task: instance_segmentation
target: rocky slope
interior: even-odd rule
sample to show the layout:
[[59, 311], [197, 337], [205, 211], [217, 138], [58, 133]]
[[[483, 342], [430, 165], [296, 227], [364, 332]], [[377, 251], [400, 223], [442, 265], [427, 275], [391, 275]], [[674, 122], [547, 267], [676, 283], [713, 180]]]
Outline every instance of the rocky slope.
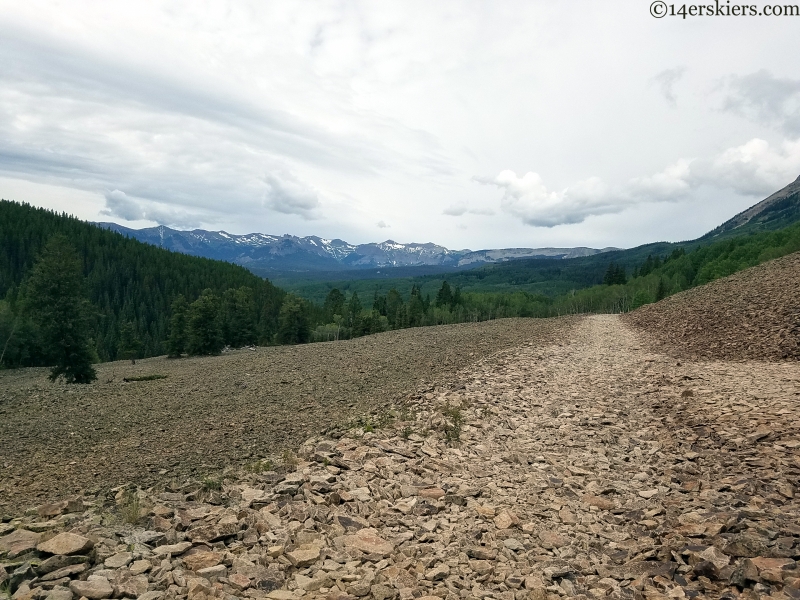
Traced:
[[734, 359], [796, 359], [800, 357], [800, 253], [794, 253], [691, 290], [680, 293], [654, 304], [648, 305], [624, 316], [625, 321], [640, 329], [648, 335], [655, 347], [677, 356]]
[[800, 374], [796, 363], [682, 362], [643, 350], [639, 336], [613, 316], [589, 317], [548, 345], [536, 343], [505, 352], [459, 372], [446, 384], [407, 398], [401, 420], [373, 432], [356, 427], [339, 439], [311, 438], [279, 466], [262, 472], [230, 473], [223, 482], [178, 482], [141, 490], [133, 482], [104, 496], [86, 496], [40, 507], [0, 528], [3, 574], [17, 600], [48, 598], [56, 600], [120, 598], [209, 600], [243, 598], [356, 600], [405, 600], [609, 598], [800, 598], [800, 503], [797, 498], [800, 434], [796, 418]]

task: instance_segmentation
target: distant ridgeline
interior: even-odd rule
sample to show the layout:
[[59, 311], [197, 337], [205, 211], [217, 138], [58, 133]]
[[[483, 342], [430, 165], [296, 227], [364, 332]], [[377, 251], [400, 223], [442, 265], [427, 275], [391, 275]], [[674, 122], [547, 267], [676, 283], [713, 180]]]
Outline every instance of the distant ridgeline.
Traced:
[[165, 354], [171, 303], [180, 294], [191, 302], [200, 296], [203, 290], [210, 289], [221, 298], [227, 290], [245, 287], [252, 290], [251, 318], [257, 341], [271, 341], [277, 329], [278, 315], [285, 292], [241, 267], [228, 263], [170, 252], [126, 237], [67, 215], [4, 200], [0, 204], [0, 299], [0, 352], [5, 351], [2, 364], [9, 366], [48, 364], [46, 349], [37, 348], [37, 337], [25, 315], [24, 281], [45, 244], [55, 234], [65, 234], [83, 260], [86, 290], [92, 308], [91, 323], [96, 352], [100, 360], [114, 360], [119, 356], [121, 323], [132, 324], [139, 357]]

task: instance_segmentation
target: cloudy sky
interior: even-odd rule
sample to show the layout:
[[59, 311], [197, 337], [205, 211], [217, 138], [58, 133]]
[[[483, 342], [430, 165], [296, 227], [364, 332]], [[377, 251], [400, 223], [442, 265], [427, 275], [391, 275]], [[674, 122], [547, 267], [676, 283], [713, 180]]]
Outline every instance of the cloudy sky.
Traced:
[[337, 237], [356, 243], [386, 240], [436, 242], [452, 248], [634, 245], [650, 241], [688, 239], [701, 234], [797, 178], [800, 171], [800, 17], [652, 18], [648, 0], [393, 1], [86, 1], [0, 0], [0, 196], [134, 227], [162, 224], [183, 228]]

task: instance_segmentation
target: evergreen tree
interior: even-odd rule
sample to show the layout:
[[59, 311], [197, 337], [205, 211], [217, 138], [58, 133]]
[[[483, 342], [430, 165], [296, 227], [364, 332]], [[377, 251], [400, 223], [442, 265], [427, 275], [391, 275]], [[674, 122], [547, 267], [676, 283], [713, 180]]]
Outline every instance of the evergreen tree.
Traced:
[[363, 308], [356, 292], [354, 291], [347, 306], [347, 313], [348, 323], [350, 327], [356, 328], [359, 317]]
[[219, 299], [211, 289], [205, 289], [197, 300], [190, 305], [188, 313], [187, 326], [187, 352], [192, 355], [211, 355], [218, 354], [224, 346], [219, 320]]
[[287, 295], [281, 307], [279, 315], [278, 342], [282, 344], [297, 344], [309, 342], [310, 337], [310, 324], [306, 308], [303, 303], [299, 298]]
[[252, 289], [245, 287], [241, 287], [237, 289], [227, 289], [223, 295], [222, 304], [222, 324], [224, 343], [233, 347], [240, 347], [255, 343], [256, 339], [253, 294]]
[[171, 306], [170, 333], [167, 342], [168, 357], [173, 358], [180, 358], [181, 354], [186, 350], [187, 334], [187, 320], [188, 304], [182, 293], [176, 297]]
[[333, 315], [344, 315], [344, 311], [345, 297], [339, 289], [333, 287], [328, 294], [324, 302], [323, 309], [325, 315], [325, 319], [329, 322], [333, 322]]
[[118, 348], [117, 355], [119, 359], [125, 360], [130, 359], [132, 364], [135, 364], [136, 358], [139, 358], [142, 352], [142, 343], [137, 334], [135, 324], [131, 321], [123, 321], [120, 327]]
[[394, 329], [402, 327], [402, 318], [403, 300], [400, 294], [396, 289], [392, 288], [387, 294], [385, 303], [386, 307], [386, 315], [388, 319], [390, 327]]
[[444, 281], [440, 289], [437, 294], [435, 301], [436, 308], [449, 307], [453, 304], [453, 296], [452, 291], [447, 281]]
[[29, 314], [40, 330], [43, 344], [53, 366], [49, 379], [54, 381], [63, 375], [67, 383], [90, 383], [96, 379], [96, 373], [92, 365], [94, 356], [89, 327], [89, 304], [84, 291], [84, 278], [80, 258], [66, 237], [62, 235], [54, 235], [46, 244], [39, 259], [34, 266], [26, 287], [26, 307]]
[[664, 299], [667, 295], [667, 291], [666, 286], [664, 282], [664, 279], [660, 277], [657, 288], [655, 298], [656, 302]]
[[610, 263], [603, 279], [603, 283], [606, 285], [624, 285], [627, 281], [625, 270], [622, 266], [614, 263]]

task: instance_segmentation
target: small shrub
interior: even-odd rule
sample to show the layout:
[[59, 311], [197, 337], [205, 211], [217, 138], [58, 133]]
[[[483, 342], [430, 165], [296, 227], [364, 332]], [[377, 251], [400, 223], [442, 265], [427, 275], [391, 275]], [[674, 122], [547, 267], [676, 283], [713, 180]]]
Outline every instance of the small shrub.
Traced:
[[130, 491], [126, 493], [125, 498], [120, 507], [120, 512], [123, 522], [134, 525], [138, 523], [141, 517], [141, 505], [139, 497], [133, 492]]
[[249, 463], [244, 466], [244, 470], [248, 472], [257, 474], [268, 471], [274, 470], [274, 465], [271, 460], [266, 459], [262, 459]]
[[445, 439], [450, 442], [455, 442], [460, 440], [460, 435], [463, 422], [463, 416], [460, 407], [447, 407], [442, 410], [442, 413], [446, 420], [444, 428]]
[[282, 461], [284, 466], [288, 467], [292, 469], [298, 465], [299, 460], [297, 456], [291, 450], [287, 449], [282, 452]]
[[132, 382], [151, 381], [156, 380], [163, 379], [167, 378], [167, 375], [157, 374], [149, 374], [151, 375], [137, 376], [123, 378], [123, 382]]
[[222, 489], [222, 482], [218, 479], [211, 477], [205, 477], [202, 481], [203, 490], [207, 492], [212, 491], [218, 491]]

